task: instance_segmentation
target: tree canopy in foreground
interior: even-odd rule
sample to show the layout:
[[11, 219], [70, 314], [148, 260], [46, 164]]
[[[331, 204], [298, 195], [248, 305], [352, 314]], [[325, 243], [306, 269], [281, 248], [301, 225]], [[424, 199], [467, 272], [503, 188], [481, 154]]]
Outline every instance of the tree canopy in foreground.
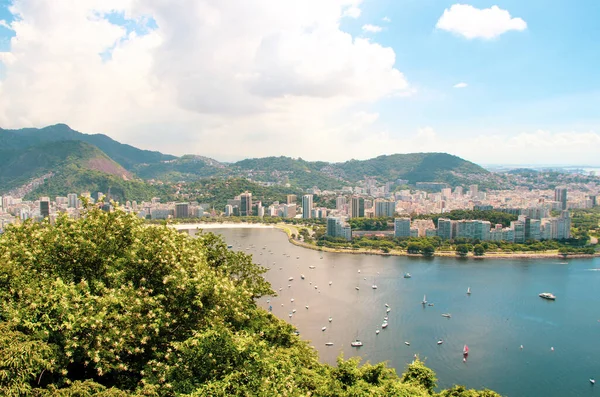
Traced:
[[[21, 226], [8, 228], [0, 238], [0, 395], [11, 396], [251, 396], [435, 396], [436, 375], [417, 359], [401, 377], [383, 363], [359, 365], [359, 359], [338, 359], [337, 367], [320, 363], [316, 351], [294, 334], [293, 327], [255, 305], [255, 298], [274, 293], [263, 277], [265, 269], [252, 263], [250, 256], [229, 250], [220, 238], [210, 233], [193, 238], [165, 226], [147, 226], [134, 215], [88, 208], [84, 217], [78, 220], [59, 217], [54, 224], [27, 222]], [[457, 387], [441, 392], [440, 396], [499, 396], [491, 391], [475, 391]]]

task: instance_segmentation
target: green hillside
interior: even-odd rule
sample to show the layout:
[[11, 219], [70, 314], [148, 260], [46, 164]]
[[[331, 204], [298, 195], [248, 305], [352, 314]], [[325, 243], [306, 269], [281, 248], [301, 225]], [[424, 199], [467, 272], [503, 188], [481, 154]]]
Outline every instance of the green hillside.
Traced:
[[362, 180], [367, 176], [376, 178], [381, 181], [392, 181], [396, 179], [407, 179], [411, 185], [417, 182], [444, 182], [452, 184], [465, 182], [468, 177], [473, 175], [488, 176], [490, 172], [475, 164], [458, 157], [444, 153], [412, 153], [410, 154], [402, 154], [386, 155], [367, 160], [352, 160], [334, 165], [345, 179], [352, 181]]
[[253, 171], [250, 175], [252, 179], [260, 181], [276, 181], [289, 184], [304, 189], [317, 186], [321, 189], [338, 189], [345, 185], [344, 181], [326, 174], [320, 170], [330, 165], [326, 162], [308, 162], [302, 159], [297, 159], [281, 156], [279, 157], [272, 157], [247, 159], [234, 163], [232, 166], [235, 171], [242, 176], [249, 175], [248, 172]]
[[39, 144], [35, 146], [31, 146], [21, 150], [0, 150], [0, 193], [25, 184], [32, 179], [51, 172], [58, 172], [66, 166], [71, 165], [84, 169], [97, 170], [123, 178], [130, 174], [96, 147], [81, 141], [62, 141]]
[[181, 181], [193, 181], [199, 179], [218, 175], [224, 176], [230, 173], [230, 169], [226, 166], [214, 160], [202, 156], [186, 155], [173, 160], [149, 164], [139, 164], [134, 167], [134, 171], [140, 178], [174, 182]]
[[51, 178], [46, 180], [44, 184], [25, 196], [25, 199], [34, 200], [42, 196], [52, 197], [61, 196], [65, 196], [70, 193], [80, 193], [88, 190], [96, 200], [95, 194], [100, 191], [106, 195], [110, 188], [111, 199], [123, 203], [127, 200], [148, 201], [155, 197], [161, 197], [164, 201], [173, 198], [172, 189], [169, 185], [152, 185], [142, 180], [137, 179], [131, 180], [126, 180], [120, 177], [108, 174], [104, 172], [93, 170], [78, 166], [74, 164], [70, 164], [59, 171]]
[[12, 130], [0, 129], [0, 147], [4, 150], [20, 150], [43, 143], [48, 142], [71, 140], [82, 141], [97, 147], [115, 161], [128, 170], [132, 170], [136, 165], [146, 163], [153, 163], [175, 159], [175, 156], [168, 155], [155, 151], [142, 150], [129, 145], [120, 143], [103, 134], [97, 134], [91, 135], [81, 133], [72, 129], [68, 125], [62, 124], [58, 124], [41, 128], [28, 128]]

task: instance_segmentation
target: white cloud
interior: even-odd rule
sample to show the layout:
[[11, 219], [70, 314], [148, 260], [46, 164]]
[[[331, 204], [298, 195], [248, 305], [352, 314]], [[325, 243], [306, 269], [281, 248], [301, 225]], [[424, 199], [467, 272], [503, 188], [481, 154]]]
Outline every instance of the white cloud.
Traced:
[[522, 18], [513, 18], [507, 10], [504, 10], [495, 5], [490, 8], [484, 9], [479, 9], [470, 5], [462, 4], [455, 4], [445, 11], [438, 21], [436, 26], [438, 29], [445, 30], [464, 37], [468, 39], [480, 38], [485, 39], [491, 39], [499, 36], [511, 30], [522, 31], [527, 28], [527, 24]]
[[382, 31], [382, 27], [375, 25], [370, 24], [366, 24], [362, 26], [362, 30], [366, 32], [375, 33], [381, 32]]
[[382, 21], [387, 23], [391, 22], [391, 19], [388, 17], [386, 16], [382, 18]]
[[12, 30], [12, 28], [10, 24], [4, 20], [0, 20], [0, 27], [3, 27], [7, 29]]
[[[224, 159], [276, 154], [328, 157], [331, 145], [336, 146], [344, 157], [343, 135], [351, 126], [342, 121], [351, 119], [361, 105], [369, 105], [383, 98], [412, 93], [407, 80], [395, 66], [395, 51], [373, 41], [352, 36], [339, 28], [342, 17], [356, 17], [361, 1], [353, 0], [250, 0], [242, 2], [235, 0], [182, 0], [178, 7], [170, 7], [162, 0], [79, 0], [74, 2], [41, 2], [34, 0], [19, 0], [10, 9], [17, 17], [11, 25], [15, 32], [10, 51], [0, 55], [7, 69], [0, 87], [0, 124], [4, 129], [64, 122], [83, 132], [108, 134], [114, 138], [137, 146], [181, 154], [192, 152]], [[158, 28], [141, 37], [109, 22], [102, 16], [109, 12], [122, 12], [126, 17], [140, 21], [153, 17]], [[300, 135], [304, 138], [282, 148], [281, 142]], [[103, 60], [99, 54], [111, 51], [111, 57]]]
[[464, 82], [461, 82], [456, 84], [452, 87], [455, 88], [465, 88], [469, 85], [468, 84]]

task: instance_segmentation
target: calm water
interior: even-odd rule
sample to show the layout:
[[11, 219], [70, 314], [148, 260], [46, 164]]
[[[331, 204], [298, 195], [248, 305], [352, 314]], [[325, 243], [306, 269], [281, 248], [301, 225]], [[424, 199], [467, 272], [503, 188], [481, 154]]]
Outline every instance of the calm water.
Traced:
[[[213, 231], [221, 234], [233, 248], [253, 255], [254, 261], [270, 268], [266, 276], [280, 296], [261, 299], [260, 305], [266, 308], [272, 305], [273, 313], [296, 326], [305, 340], [309, 340], [319, 352], [322, 361], [332, 363], [342, 351], [346, 358], [357, 355], [372, 362], [386, 361], [400, 374], [416, 353], [436, 372], [442, 388], [458, 383], [473, 388], [488, 387], [506, 396], [600, 396], [600, 355], [600, 259], [568, 260], [465, 260], [446, 258], [415, 258], [323, 253], [297, 247], [289, 243], [281, 231], [270, 229], [218, 229]], [[554, 302], [538, 298], [539, 292], [552, 292], [558, 297]], [[391, 309], [387, 329], [380, 328], [386, 313], [386, 302]], [[462, 363], [463, 344], [468, 344], [470, 351], [467, 363]], [[352, 348], [349, 343], [357, 337], [363, 341], [364, 347]], [[593, 388], [587, 380], [595, 376], [599, 384]], [[434, 306], [422, 306], [423, 294]], [[451, 313], [451, 319], [442, 317], [441, 313]], [[413, 278], [403, 278], [404, 272], [409, 272]], [[325, 342], [333, 342], [334, 346], [326, 347]], [[472, 292], [470, 296], [465, 293], [469, 286]], [[374, 282], [379, 288], [371, 289]], [[443, 345], [436, 343], [441, 337]], [[296, 313], [288, 317], [294, 308]]]

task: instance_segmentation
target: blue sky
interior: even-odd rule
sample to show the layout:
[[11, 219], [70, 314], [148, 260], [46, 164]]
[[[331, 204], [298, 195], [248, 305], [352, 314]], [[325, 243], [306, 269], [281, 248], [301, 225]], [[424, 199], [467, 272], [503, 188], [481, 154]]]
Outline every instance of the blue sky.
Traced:
[[[76, 46], [68, 36], [54, 35], [49, 31], [66, 24], [98, 46], [96, 53], [73, 53], [72, 68], [91, 72], [73, 77], [65, 72], [63, 85], [89, 88], [89, 97], [78, 98], [77, 103], [57, 103], [52, 112], [40, 112], [31, 99], [7, 100], [4, 114], [0, 109], [0, 125], [13, 128], [64, 122], [87, 133], [102, 132], [136, 146], [182, 154], [190, 151], [224, 160], [269, 155], [286, 155], [335, 161], [408, 151], [446, 151], [480, 163], [583, 163], [600, 165], [600, 117], [597, 109], [600, 102], [600, 23], [600, 1], [532, 0], [465, 1], [425, 0], [330, 0], [327, 7], [315, 0], [298, 3], [268, 0], [248, 0], [247, 7], [212, 6], [202, 0], [181, 2], [181, 9], [156, 6], [154, 1], [139, 0], [143, 7], [123, 6], [117, 1], [96, 10], [94, 1], [81, 0], [75, 11], [50, 2], [45, 14], [30, 6], [31, 0], [22, 0], [14, 7], [23, 25], [54, 38], [36, 62], [55, 72], [60, 54]], [[31, 30], [0, 26], [0, 52], [11, 52], [11, 63], [0, 61], [0, 83], [17, 95], [28, 87], [17, 82], [29, 81], [29, 86], [52, 86], [60, 76], [32, 71], [30, 50], [45, 39], [25, 35], [16, 48], [9, 43]], [[287, 133], [304, 134], [308, 139], [286, 147], [264, 144], [287, 139]], [[15, 17], [8, 9], [9, 0], [0, 0], [0, 19], [10, 25]], [[128, 100], [97, 102], [123, 89]], [[99, 105], [104, 109], [106, 117], [89, 117]], [[109, 26], [91, 22], [90, 15], [99, 15]], [[235, 137], [226, 148], [215, 139]], [[498, 28], [485, 37], [487, 24]], [[352, 35], [354, 42], [345, 41], [343, 32]], [[368, 45], [359, 46], [360, 38], [369, 38]], [[313, 30], [320, 31], [317, 41], [311, 36]], [[391, 49], [396, 63], [388, 62]], [[305, 32], [289, 29], [297, 24]], [[49, 97], [47, 102], [57, 102], [57, 97]], [[107, 82], [98, 84], [98, 75]], [[141, 81], [129, 87], [130, 80]]]

